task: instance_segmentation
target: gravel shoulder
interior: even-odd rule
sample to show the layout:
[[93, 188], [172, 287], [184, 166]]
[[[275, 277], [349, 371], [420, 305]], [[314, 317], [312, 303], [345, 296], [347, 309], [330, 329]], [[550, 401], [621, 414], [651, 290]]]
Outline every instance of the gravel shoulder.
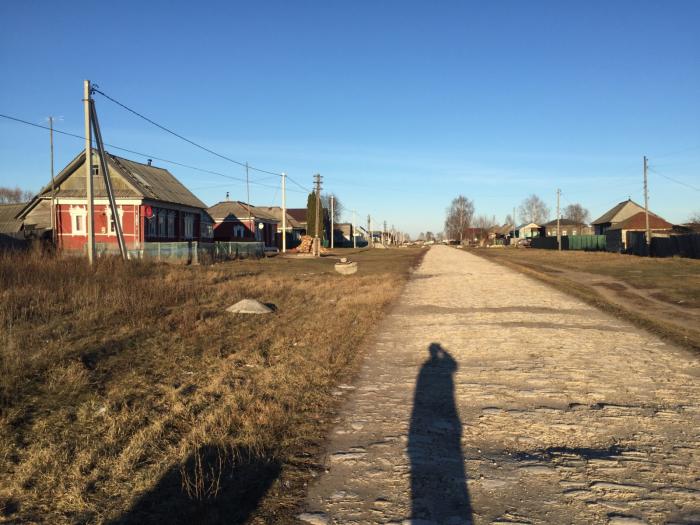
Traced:
[[694, 523], [700, 521], [700, 364], [696, 355], [514, 271], [449, 247], [432, 247], [393, 310], [381, 324], [357, 382], [345, 388], [352, 391], [329, 438], [325, 473], [310, 487], [303, 519], [310, 523], [358, 524], [363, 523], [449, 524], [472, 523]]

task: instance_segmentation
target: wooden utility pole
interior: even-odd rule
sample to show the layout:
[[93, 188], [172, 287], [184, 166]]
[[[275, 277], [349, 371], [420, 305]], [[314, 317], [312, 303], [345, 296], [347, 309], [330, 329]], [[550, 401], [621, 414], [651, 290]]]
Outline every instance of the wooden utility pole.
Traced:
[[558, 249], [560, 252], [562, 248], [561, 243], [560, 219], [560, 200], [561, 190], [557, 188], [557, 239]]
[[647, 174], [648, 164], [648, 160], [645, 155], [643, 158], [644, 190], [645, 210], [646, 241], [647, 247], [647, 255], [651, 256], [651, 251], [650, 247], [651, 243], [651, 234], [649, 220], [648, 195], [648, 178]]
[[515, 238], [516, 232], [516, 220], [515, 213], [516, 209], [514, 206], [513, 211], [512, 219], [513, 225], [513, 231], [512, 240], [516, 239]]
[[331, 225], [330, 248], [334, 250], [334, 197], [331, 193], [330, 198], [330, 213]]
[[248, 224], [254, 239], [255, 239], [256, 234], [254, 221], [252, 218], [250, 206], [250, 197], [249, 174], [249, 166], [247, 161], [245, 165], [246, 171], [246, 178], [247, 200]]
[[286, 253], [286, 190], [286, 173], [282, 173], [281, 183], [282, 199], [282, 238], [281, 242], [282, 246], [282, 253]]
[[386, 219], [383, 223], [382, 242], [383, 245], [387, 245], [387, 224]]
[[373, 235], [371, 227], [371, 217], [368, 213], [367, 219], [368, 231], [368, 246], [373, 248], [374, 244]]
[[320, 257], [320, 247], [321, 239], [319, 233], [320, 233], [321, 215], [322, 212], [321, 207], [321, 201], [320, 196], [322, 175], [318, 174], [314, 174], [314, 179], [316, 199], [315, 227], [313, 245], [313, 252], [315, 256]]
[[90, 100], [91, 112], [91, 121], [100, 160], [101, 170], [111, 212], [111, 220], [113, 220], [116, 234], [121, 256], [125, 261], [128, 257], [127, 250], [123, 234], [121, 222], [110, 178], [108, 164], [95, 107], [94, 100]]
[[55, 248], [57, 241], [57, 234], [56, 230], [57, 226], [56, 211], [56, 193], [54, 171], [54, 153], [53, 130], [53, 116], [48, 116], [50, 132], [50, 149], [51, 181], [52, 190], [51, 209], [51, 213], [52, 241]]
[[84, 100], [85, 140], [85, 150], [86, 202], [87, 211], [86, 216], [87, 248], [88, 260], [90, 265], [94, 265], [95, 253], [94, 216], [94, 197], [92, 179], [92, 154], [91, 147], [92, 143], [91, 136], [91, 121], [90, 117], [91, 89], [89, 80], [84, 80]]
[[356, 248], [356, 214], [355, 210], [352, 211], [353, 215], [352, 232], [353, 244], [353, 248]]

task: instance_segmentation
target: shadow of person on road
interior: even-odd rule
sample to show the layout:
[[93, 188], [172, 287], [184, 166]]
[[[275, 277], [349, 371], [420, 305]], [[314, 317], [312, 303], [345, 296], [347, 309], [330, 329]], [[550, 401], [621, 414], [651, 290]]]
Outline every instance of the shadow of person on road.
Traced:
[[417, 378], [408, 441], [408, 454], [410, 460], [412, 519], [421, 519], [440, 524], [472, 524], [472, 514], [461, 443], [461, 424], [455, 403], [453, 376], [459, 366], [448, 352], [436, 343], [431, 343], [428, 349], [431, 356], [422, 366]]

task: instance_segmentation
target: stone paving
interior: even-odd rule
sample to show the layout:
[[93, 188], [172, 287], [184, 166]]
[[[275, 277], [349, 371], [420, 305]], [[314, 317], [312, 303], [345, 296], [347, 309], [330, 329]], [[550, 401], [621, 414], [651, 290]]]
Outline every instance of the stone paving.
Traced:
[[310, 488], [305, 513], [299, 517], [308, 523], [365, 524], [607, 523], [620, 524], [700, 523], [700, 358], [633, 326], [515, 272], [455, 248], [440, 246], [431, 248], [394, 309], [381, 324], [357, 382], [339, 389], [351, 392], [328, 440], [327, 469]]

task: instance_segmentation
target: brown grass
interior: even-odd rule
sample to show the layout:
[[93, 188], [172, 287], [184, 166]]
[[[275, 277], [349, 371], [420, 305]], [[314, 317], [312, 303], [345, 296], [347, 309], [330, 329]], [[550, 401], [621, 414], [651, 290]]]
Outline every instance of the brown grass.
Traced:
[[[347, 278], [332, 271], [333, 257], [316, 260], [274, 259], [228, 263], [209, 267], [186, 267], [113, 259], [100, 260], [93, 271], [80, 259], [46, 257], [39, 255], [0, 255], [0, 521], [62, 523], [284, 522], [290, 520], [315, 466], [314, 457], [338, 399], [334, 387], [352, 374], [362, 356], [361, 343], [368, 330], [395, 298], [421, 251], [400, 249], [353, 253], [361, 271]], [[249, 317], [227, 314], [225, 308], [246, 296], [276, 305], [275, 314]]]
[[700, 351], [700, 261], [686, 258], [651, 258], [600, 252], [566, 251], [504, 248], [500, 249], [475, 249], [473, 253], [508, 266], [546, 282], [562, 290], [627, 319], [676, 343]]

